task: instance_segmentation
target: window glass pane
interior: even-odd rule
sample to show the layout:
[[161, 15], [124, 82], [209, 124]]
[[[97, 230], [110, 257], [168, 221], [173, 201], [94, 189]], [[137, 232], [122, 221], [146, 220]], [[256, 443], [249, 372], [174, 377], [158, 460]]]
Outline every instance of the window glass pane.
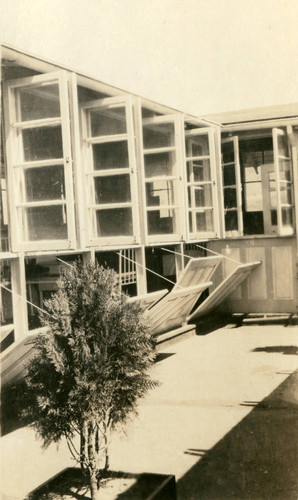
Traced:
[[196, 233], [195, 217], [193, 213], [191, 212], [189, 212], [188, 215], [189, 225], [189, 229], [190, 233]]
[[195, 207], [199, 207], [212, 206], [212, 189], [211, 185], [202, 185], [200, 186], [189, 186], [188, 189], [188, 200], [189, 206], [193, 208]]
[[281, 213], [282, 211], [282, 225], [284, 226], [288, 226], [293, 227], [293, 209], [291, 208], [282, 208]]
[[245, 194], [245, 210], [248, 212], [263, 211], [263, 195], [262, 186], [261, 182], [249, 182], [251, 183], [246, 183], [244, 184]]
[[208, 232], [213, 231], [213, 211], [211, 210], [204, 210], [206, 211], [194, 212], [189, 212], [189, 223], [190, 231], [191, 233]]
[[235, 166], [234, 164], [232, 165], [227, 165], [223, 166], [223, 178], [224, 184], [225, 186], [234, 185], [236, 184], [236, 177], [235, 170]]
[[280, 187], [281, 197], [281, 203], [284, 204], [291, 204], [293, 203], [292, 196], [292, 190], [290, 185], [281, 183]]
[[291, 181], [292, 178], [291, 173], [291, 161], [289, 160], [285, 160], [279, 159], [278, 161], [279, 167], [280, 179], [283, 180]]
[[23, 139], [24, 161], [34, 161], [59, 158], [63, 158], [61, 126], [56, 127], [45, 127], [26, 129], [22, 131]]
[[124, 175], [119, 175], [103, 177], [94, 177], [95, 201], [97, 204], [112, 203], [128, 202], [131, 200], [130, 185], [130, 179], [128, 174]]
[[67, 227], [65, 210], [65, 206], [47, 206], [45, 207], [29, 207], [25, 209], [27, 218], [28, 236], [29, 241], [63, 239], [67, 239]]
[[262, 186], [261, 167], [257, 166], [253, 166], [247, 163], [244, 169], [244, 191], [245, 211], [248, 212], [263, 211], [263, 191]]
[[11, 290], [11, 265], [9, 260], [0, 260], [0, 279], [1, 285], [5, 286], [8, 290], [7, 290], [1, 286], [0, 314], [1, 320], [1, 325], [7, 325], [13, 323], [13, 315], [12, 298], [12, 294], [9, 290]]
[[276, 189], [275, 174], [274, 172], [270, 172], [269, 175], [269, 185], [270, 201], [270, 205], [271, 209], [276, 209], [277, 207], [277, 196]]
[[93, 153], [94, 169], [98, 170], [114, 168], [129, 168], [128, 148], [127, 141], [121, 141], [119, 142], [115, 142], [99, 144], [93, 144]]
[[20, 120], [23, 121], [33, 120], [45, 118], [60, 117], [59, 87], [58, 84], [52, 84], [50, 85], [45, 85], [34, 87], [22, 88], [17, 91], [20, 97], [20, 109], [21, 115]]
[[146, 202], [147, 206], [166, 206], [173, 205], [173, 182], [165, 180], [157, 180], [153, 182], [146, 183]]
[[226, 231], [229, 231], [238, 230], [238, 220], [237, 213], [236, 209], [235, 211], [230, 210], [232, 211], [227, 211], [225, 214], [225, 227]]
[[4, 147], [3, 134], [3, 126], [0, 135], [1, 139], [0, 150], [0, 238], [1, 236], [0, 252], [5, 252], [9, 251], [8, 225], [9, 220], [8, 217], [7, 191], [6, 173], [6, 169], [4, 152], [3, 145]]
[[209, 140], [208, 135], [199, 135], [201, 136], [196, 136], [186, 137], [185, 143], [186, 145], [186, 156], [188, 157], [203, 156], [209, 156], [210, 153], [209, 148]]
[[176, 156], [174, 152], [169, 152], [165, 153], [152, 154], [144, 155], [145, 165], [145, 174], [146, 178], [154, 177], [159, 176], [170, 176], [174, 175], [174, 167]]
[[107, 135], [124, 134], [127, 132], [126, 121], [126, 114], [125, 107], [114, 107], [110, 108], [98, 109], [90, 111], [91, 131], [92, 138], [93, 137], [103, 136]]
[[144, 148], [147, 149], [155, 148], [168, 147], [174, 146], [174, 123], [167, 124], [155, 124], [157, 125], [152, 124], [143, 126], [143, 140]]
[[3, 285], [0, 290], [0, 323], [1, 327], [8, 327], [3, 329], [0, 345], [0, 352], [4, 352], [15, 340], [14, 334], [13, 317], [13, 308], [11, 288], [11, 264], [9, 260], [0, 260], [0, 283]]
[[168, 210], [162, 209], [164, 210], [149, 211], [147, 212], [148, 232], [149, 235], [168, 234], [172, 234], [174, 231], [174, 210]]
[[236, 189], [234, 188], [225, 188], [224, 191], [224, 207], [227, 208], [232, 208], [237, 207], [237, 196]]
[[57, 200], [65, 198], [64, 173], [63, 166], [58, 165], [56, 166], [50, 166], [46, 167], [25, 169], [24, 171], [26, 194], [26, 201]]
[[196, 212], [196, 220], [197, 232], [202, 232], [213, 231], [213, 214], [212, 210], [207, 210], [203, 212]]
[[128, 236], [131, 236], [133, 233], [132, 212], [131, 208], [115, 208], [113, 209], [100, 210], [96, 212], [97, 230], [98, 237]]
[[235, 161], [234, 150], [234, 145], [233, 141], [230, 142], [222, 143], [222, 145], [221, 149], [222, 153], [223, 163], [231, 163]]
[[279, 135], [279, 134], [277, 135], [278, 141], [278, 155], [282, 156], [289, 157], [289, 150], [287, 137], [284, 135]]
[[187, 161], [187, 178], [188, 182], [210, 181], [211, 179], [210, 166], [210, 162], [207, 158], [206, 160]]

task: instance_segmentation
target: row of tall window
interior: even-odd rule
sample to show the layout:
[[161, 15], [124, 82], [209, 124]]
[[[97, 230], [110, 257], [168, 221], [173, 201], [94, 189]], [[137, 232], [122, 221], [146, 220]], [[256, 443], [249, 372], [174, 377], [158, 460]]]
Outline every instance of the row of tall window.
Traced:
[[[136, 103], [128, 96], [107, 97], [92, 99], [79, 97], [77, 104], [78, 124], [69, 113], [68, 73], [62, 71], [4, 82], [4, 118], [12, 249], [25, 251], [74, 249], [94, 246], [113, 247], [143, 243], [150, 244], [167, 242], [192, 241], [219, 236], [220, 218], [224, 218], [226, 237], [254, 234], [290, 235], [294, 233], [293, 196], [291, 150], [285, 130], [276, 128], [248, 138], [243, 134], [224, 137], [222, 143], [222, 165], [216, 165], [215, 144], [215, 132], [213, 128], [201, 128], [194, 123], [183, 122], [182, 115], [174, 114], [164, 115], [139, 109], [139, 122], [136, 118]], [[75, 169], [72, 159], [74, 136], [71, 129], [76, 126], [80, 129], [78, 148], [80, 152], [80, 169]], [[218, 181], [223, 183], [222, 204], [216, 187]], [[78, 232], [84, 232], [83, 246], [78, 245]], [[1, 188], [3, 197], [5, 182], [1, 166]], [[79, 225], [76, 219], [79, 211], [84, 214]], [[2, 223], [7, 225], [7, 213], [3, 212]], [[80, 200], [73, 194], [81, 192]]]
[[[81, 163], [81, 174], [74, 176], [72, 153], [73, 149], [69, 108], [67, 73], [62, 71], [5, 82], [4, 87], [5, 131], [11, 223], [12, 251], [25, 250], [76, 249], [76, 225], [74, 208], [84, 211], [85, 246], [110, 246], [139, 244], [141, 229], [145, 227], [146, 243], [177, 241], [215, 235], [217, 223], [215, 217], [214, 139], [212, 130], [197, 128], [194, 124], [184, 135], [185, 145], [182, 140], [184, 132], [181, 117], [176, 114], [145, 117], [137, 131], [132, 100], [127, 96], [114, 97], [78, 102], [79, 112]], [[74, 196], [74, 182], [83, 194], [83, 202], [80, 208]]]

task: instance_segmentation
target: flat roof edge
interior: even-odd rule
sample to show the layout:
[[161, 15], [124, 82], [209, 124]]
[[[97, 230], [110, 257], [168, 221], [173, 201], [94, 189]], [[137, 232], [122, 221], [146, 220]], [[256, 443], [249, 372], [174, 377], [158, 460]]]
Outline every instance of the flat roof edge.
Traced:
[[110, 84], [99, 80], [95, 77], [89, 75], [78, 70], [44, 58], [38, 55], [30, 53], [24, 50], [20, 49], [5, 42], [0, 42], [0, 49], [2, 58], [10, 60], [17, 63], [23, 62], [28, 64], [32, 69], [37, 68], [40, 72], [45, 72], [58, 69], [65, 70], [69, 72], [77, 74], [78, 76], [100, 84], [106, 92], [111, 91], [113, 95], [131, 95], [142, 100], [142, 104], [150, 106], [157, 106], [165, 112], [169, 114], [175, 112], [183, 114], [186, 119], [192, 119], [198, 121], [202, 126], [207, 125], [220, 126], [221, 124], [214, 120], [200, 116], [194, 115], [178, 109], [168, 106], [126, 90], [121, 89]]

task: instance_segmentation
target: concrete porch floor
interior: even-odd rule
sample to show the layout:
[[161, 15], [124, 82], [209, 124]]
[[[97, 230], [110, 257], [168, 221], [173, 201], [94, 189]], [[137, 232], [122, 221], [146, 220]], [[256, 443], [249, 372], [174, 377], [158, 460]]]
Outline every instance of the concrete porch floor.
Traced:
[[[247, 325], [236, 328], [231, 325], [206, 334], [180, 341], [159, 352], [159, 360], [153, 368], [153, 377], [160, 380], [161, 386], [150, 393], [139, 407], [139, 416], [125, 427], [125, 433], [116, 433], [111, 445], [111, 469], [129, 472], [151, 472], [172, 474], [176, 476], [179, 500], [223, 500], [238, 499], [257, 500], [268, 499], [293, 500], [298, 498], [298, 383], [295, 371], [298, 367], [298, 326], [268, 325]], [[51, 446], [45, 451], [31, 429], [24, 427], [9, 433], [1, 438], [1, 474], [0, 478], [3, 500], [22, 499], [32, 490], [63, 468], [74, 465], [65, 444]]]

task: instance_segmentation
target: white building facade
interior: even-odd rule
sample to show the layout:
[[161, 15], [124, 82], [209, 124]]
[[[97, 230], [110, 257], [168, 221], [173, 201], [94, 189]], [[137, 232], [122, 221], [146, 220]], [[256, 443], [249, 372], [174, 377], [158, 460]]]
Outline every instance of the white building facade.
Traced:
[[64, 268], [78, 258], [83, 261], [94, 260], [115, 269], [119, 276], [119, 285], [133, 297], [165, 288], [162, 276], [175, 282], [190, 256], [208, 256], [210, 251], [226, 256], [214, 277], [214, 286], [223, 281], [239, 263], [262, 261], [260, 265], [248, 279], [220, 297], [226, 312], [276, 312], [297, 313], [298, 303], [297, 233], [298, 179], [297, 157], [298, 135], [298, 106], [205, 119], [188, 115], [138, 97], [4, 45], [2, 52], [1, 170], [1, 284], [2, 357], [12, 359], [15, 348], [24, 344], [24, 340], [40, 331], [38, 309], [56, 288], [57, 278]]

